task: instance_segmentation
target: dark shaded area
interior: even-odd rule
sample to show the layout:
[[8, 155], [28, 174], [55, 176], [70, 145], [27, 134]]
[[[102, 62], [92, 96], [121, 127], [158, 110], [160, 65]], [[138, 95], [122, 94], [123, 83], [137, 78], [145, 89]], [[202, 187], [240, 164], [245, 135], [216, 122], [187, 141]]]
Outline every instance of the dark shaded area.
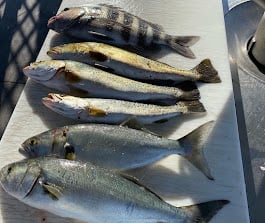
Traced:
[[1, 100], [0, 105], [0, 137], [1, 137], [7, 124], [21, 92], [26, 81], [26, 77], [22, 74], [22, 68], [32, 61], [35, 60], [46, 36], [48, 31], [47, 25], [47, 21], [52, 15], [56, 14], [62, 0], [47, 1], [43, 0], [11, 0], [13, 1], [0, 0], [0, 15], [1, 17], [0, 21], [1, 45], [0, 56], [1, 60], [0, 67], [0, 96]]

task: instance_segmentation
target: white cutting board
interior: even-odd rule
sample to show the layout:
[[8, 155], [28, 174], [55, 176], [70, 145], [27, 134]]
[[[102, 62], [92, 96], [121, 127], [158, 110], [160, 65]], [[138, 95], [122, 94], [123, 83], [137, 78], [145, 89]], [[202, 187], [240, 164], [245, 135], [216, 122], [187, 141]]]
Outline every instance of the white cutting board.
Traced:
[[[201, 35], [201, 40], [191, 48], [197, 57], [194, 61], [173, 53], [163, 56], [160, 60], [181, 68], [192, 68], [204, 58], [210, 58], [214, 66], [218, 70], [222, 80], [222, 84], [200, 84], [201, 100], [209, 113], [203, 116], [179, 118], [157, 127], [163, 135], [176, 139], [184, 135], [209, 120], [215, 120], [215, 127], [205, 147], [205, 153], [215, 181], [210, 181], [186, 161], [175, 155], [169, 157], [146, 168], [140, 169], [136, 174], [141, 180], [171, 204], [179, 206], [197, 203], [215, 199], [227, 199], [232, 202], [223, 208], [210, 222], [215, 223], [233, 222], [248, 223], [249, 221], [240, 147], [237, 126], [235, 108], [229, 64], [223, 15], [221, 0], [162, 0], [158, 1], [146, 0], [121, 0], [103, 1], [109, 4], [121, 7], [128, 11], [152, 22], [162, 25], [169, 34], [182, 35]], [[23, 158], [18, 152], [19, 145], [29, 137], [48, 129], [78, 122], [66, 119], [50, 111], [42, 105], [40, 99], [52, 91], [28, 80], [0, 143], [0, 167]], [[57, 217], [53, 215], [27, 206], [8, 195], [0, 188], [0, 223], [46, 222], [53, 223], [58, 222], [63, 223], [76, 221]], [[46, 52], [49, 48], [53, 37], [55, 33], [50, 30], [37, 60], [47, 59]], [[102, 3], [102, 1], [77, 0], [71, 1], [64, 0], [59, 11], [63, 8], [86, 3]]]

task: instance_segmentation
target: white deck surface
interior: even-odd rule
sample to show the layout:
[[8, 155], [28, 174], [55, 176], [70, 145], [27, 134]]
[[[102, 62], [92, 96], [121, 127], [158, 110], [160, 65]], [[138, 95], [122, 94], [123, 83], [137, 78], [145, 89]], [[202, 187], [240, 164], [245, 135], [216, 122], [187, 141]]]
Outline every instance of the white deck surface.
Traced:
[[[165, 124], [161, 124], [156, 127], [163, 135], [176, 139], [184, 135], [209, 120], [215, 120], [215, 126], [211, 136], [205, 146], [205, 153], [215, 180], [211, 182], [192, 166], [180, 157], [173, 155], [147, 168], [141, 168], [136, 174], [142, 181], [165, 199], [169, 203], [179, 206], [197, 203], [215, 199], [227, 199], [232, 202], [224, 208], [209, 222], [213, 223], [234, 222], [247, 223], [249, 222], [244, 180], [234, 101], [229, 65], [222, 6], [222, 2], [217, 0], [171, 0], [165, 1], [137, 0], [139, 1], [129, 0], [118, 1], [112, 0], [103, 2], [121, 7], [128, 11], [152, 22], [162, 25], [169, 34], [182, 35], [201, 35], [201, 40], [191, 48], [198, 59], [192, 60], [180, 56], [174, 53], [169, 54], [158, 59], [174, 66], [185, 68], [192, 68], [205, 58], [210, 58], [222, 79], [222, 84], [200, 84], [200, 90], [203, 102], [208, 112], [205, 116], [174, 119]], [[77, 123], [57, 115], [50, 111], [41, 104], [41, 98], [53, 91], [32, 82], [28, 81], [8, 125], [0, 143], [0, 167], [23, 158], [18, 152], [19, 145], [29, 137], [48, 129], [69, 124]], [[73, 220], [67, 220], [27, 206], [8, 195], [0, 188], [0, 223], [48, 222], [50, 223], [77, 222]], [[54, 32], [50, 31], [40, 52], [38, 60], [47, 59], [46, 52], [50, 47]], [[70, 1], [64, 0], [60, 9], [67, 7], [84, 4], [84, 2], [102, 3], [102, 1]]]

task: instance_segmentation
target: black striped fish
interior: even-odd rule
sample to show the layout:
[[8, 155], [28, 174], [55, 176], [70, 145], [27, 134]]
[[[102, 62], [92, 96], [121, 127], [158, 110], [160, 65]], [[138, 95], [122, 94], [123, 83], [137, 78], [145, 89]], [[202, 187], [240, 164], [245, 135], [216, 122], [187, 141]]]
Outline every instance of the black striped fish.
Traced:
[[199, 40], [199, 36], [173, 36], [166, 33], [161, 26], [152, 23], [122, 10], [120, 8], [104, 4], [100, 4], [95, 6], [84, 6], [80, 7], [66, 8], [57, 15], [50, 18], [48, 22], [48, 28], [49, 28], [57, 32], [67, 34], [85, 40], [89, 40], [94, 39], [111, 44], [117, 45], [123, 47], [130, 47], [138, 49], [142, 48], [149, 49], [159, 45], [165, 45], [182, 55], [189, 58], [195, 58], [195, 56], [189, 47], [191, 46]]

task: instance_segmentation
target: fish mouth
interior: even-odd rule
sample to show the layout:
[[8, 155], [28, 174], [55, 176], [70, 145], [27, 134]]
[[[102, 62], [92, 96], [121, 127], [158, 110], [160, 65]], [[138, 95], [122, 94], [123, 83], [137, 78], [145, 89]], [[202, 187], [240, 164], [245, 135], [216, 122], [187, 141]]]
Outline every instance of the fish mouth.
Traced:
[[85, 11], [83, 9], [81, 12], [76, 15], [76, 17], [73, 17], [73, 15], [70, 15], [67, 11], [63, 11], [57, 15], [53, 16], [48, 20], [47, 25], [48, 28], [58, 32], [63, 32], [71, 28], [74, 24], [78, 22], [79, 19], [85, 15]]
[[19, 153], [21, 153], [24, 157], [29, 158], [33, 158], [37, 156], [31, 151], [33, 150], [29, 149], [31, 148], [25, 145], [23, 145], [18, 149]]
[[51, 107], [55, 104], [53, 103], [60, 103], [63, 99], [63, 97], [64, 95], [55, 94], [51, 93], [49, 93], [47, 97], [42, 98], [42, 100], [43, 104], [50, 108]]
[[52, 67], [40, 67], [34, 68], [30, 65], [23, 68], [23, 72], [26, 76], [31, 78], [36, 81], [47, 81], [53, 78], [53, 76], [57, 73], [57, 69]]

